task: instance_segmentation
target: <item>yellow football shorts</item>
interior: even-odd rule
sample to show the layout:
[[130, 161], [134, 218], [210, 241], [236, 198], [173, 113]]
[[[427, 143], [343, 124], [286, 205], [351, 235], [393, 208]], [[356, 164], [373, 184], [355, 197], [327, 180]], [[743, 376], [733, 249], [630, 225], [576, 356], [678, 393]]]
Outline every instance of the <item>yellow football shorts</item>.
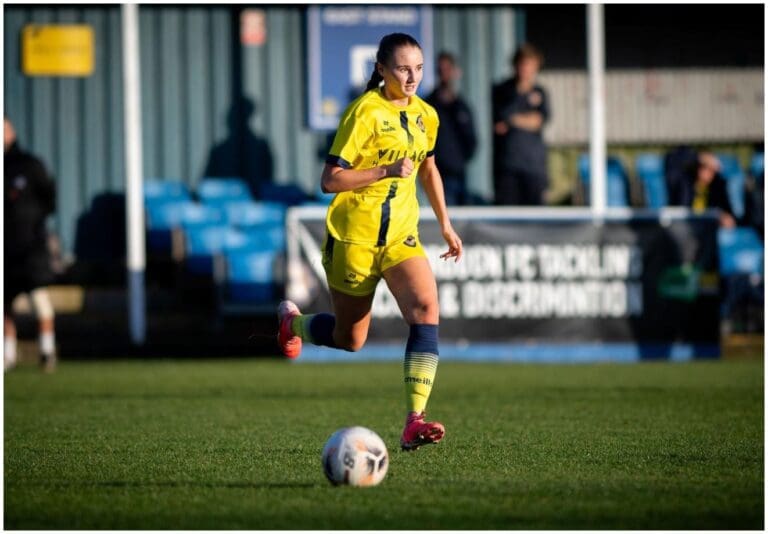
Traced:
[[383, 246], [352, 244], [336, 240], [330, 234], [326, 233], [323, 248], [322, 262], [330, 287], [343, 293], [354, 296], [366, 296], [373, 293], [384, 271], [412, 257], [427, 256], [418, 238], [418, 234], [410, 235], [391, 244]]

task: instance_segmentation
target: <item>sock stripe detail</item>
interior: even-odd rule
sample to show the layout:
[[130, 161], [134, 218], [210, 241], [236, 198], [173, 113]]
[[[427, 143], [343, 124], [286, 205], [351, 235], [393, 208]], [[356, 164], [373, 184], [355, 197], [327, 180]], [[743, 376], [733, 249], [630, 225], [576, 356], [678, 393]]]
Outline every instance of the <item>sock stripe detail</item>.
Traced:
[[294, 334], [299, 336], [303, 340], [309, 341], [311, 343], [315, 343], [311, 336], [307, 328], [307, 324], [313, 316], [311, 315], [300, 315], [295, 317], [294, 317], [291, 325], [291, 329]]
[[427, 353], [406, 353], [404, 363], [404, 369], [406, 373], [419, 373], [434, 374], [436, 371], [438, 363], [438, 355]]

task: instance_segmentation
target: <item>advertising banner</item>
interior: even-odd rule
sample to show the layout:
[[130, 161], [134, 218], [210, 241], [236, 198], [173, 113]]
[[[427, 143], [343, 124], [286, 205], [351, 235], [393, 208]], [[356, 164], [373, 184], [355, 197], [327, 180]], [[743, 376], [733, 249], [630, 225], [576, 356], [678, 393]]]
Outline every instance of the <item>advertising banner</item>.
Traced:
[[[379, 41], [385, 35], [396, 32], [407, 33], [417, 40], [422, 48], [426, 64], [431, 65], [434, 56], [432, 33], [432, 11], [429, 5], [316, 5], [308, 8], [307, 45], [309, 92], [309, 127], [314, 130], [336, 130], [342, 112], [351, 101], [362, 93], [374, 68]], [[421, 97], [434, 86], [433, 68], [426, 68], [419, 92]]]
[[[573, 348], [578, 345], [610, 344], [631, 345], [640, 357], [665, 357], [676, 345], [685, 344], [707, 355], [717, 355], [719, 343], [719, 287], [717, 245], [717, 219], [712, 215], [693, 216], [685, 209], [669, 209], [658, 212], [634, 212], [614, 209], [601, 223], [594, 223], [587, 209], [552, 209], [452, 208], [452, 223], [464, 242], [464, 256], [459, 262], [439, 260], [439, 255], [447, 250], [432, 212], [423, 209], [420, 236], [438, 283], [441, 341], [466, 346], [479, 343], [555, 344]], [[308, 313], [331, 309], [320, 253], [325, 231], [324, 209], [306, 208], [289, 215], [289, 234], [293, 243], [289, 255], [288, 295]], [[395, 300], [382, 280], [376, 292], [369, 341], [393, 341], [405, 338], [408, 333]]]

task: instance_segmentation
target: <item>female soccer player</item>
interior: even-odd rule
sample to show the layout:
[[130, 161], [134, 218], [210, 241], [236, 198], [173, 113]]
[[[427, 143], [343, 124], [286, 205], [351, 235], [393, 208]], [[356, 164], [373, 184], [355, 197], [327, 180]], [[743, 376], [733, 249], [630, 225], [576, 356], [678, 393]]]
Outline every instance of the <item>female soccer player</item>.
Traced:
[[295, 358], [301, 353], [302, 341], [352, 351], [360, 350], [367, 338], [375, 289], [380, 279], [384, 278], [410, 328], [404, 363], [407, 416], [401, 440], [403, 450], [414, 450], [422, 445], [441, 441], [445, 431], [442, 423], [425, 421], [424, 412], [434, 379], [438, 360], [438, 303], [436, 282], [418, 236], [417, 226], [419, 210], [415, 184], [417, 175], [439, 222], [448, 250], [440, 257], [460, 259], [463, 244], [449, 222], [441, 179], [433, 155], [439, 122], [436, 111], [415, 94], [423, 75], [423, 54], [418, 42], [408, 34], [394, 33], [382, 37], [376, 57], [377, 61], [365, 93], [350, 104], [343, 115], [322, 174], [322, 191], [336, 193], [328, 209], [326, 220], [327, 231], [323, 247], [323, 263], [330, 289], [334, 314], [301, 315], [294, 302], [284, 301], [278, 307], [279, 334], [278, 342], [286, 357]]

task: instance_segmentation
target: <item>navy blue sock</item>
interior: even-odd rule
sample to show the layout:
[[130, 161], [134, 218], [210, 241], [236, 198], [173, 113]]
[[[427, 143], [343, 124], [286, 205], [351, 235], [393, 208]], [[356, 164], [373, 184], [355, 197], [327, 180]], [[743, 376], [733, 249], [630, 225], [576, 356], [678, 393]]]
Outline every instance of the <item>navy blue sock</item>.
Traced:
[[308, 323], [308, 328], [311, 339], [314, 344], [337, 348], [333, 338], [333, 333], [335, 326], [335, 316], [328, 313], [319, 313], [314, 315]]
[[415, 324], [410, 326], [409, 336], [406, 347], [406, 353], [416, 352], [423, 353], [428, 353], [438, 355], [438, 325], [426, 324]]

